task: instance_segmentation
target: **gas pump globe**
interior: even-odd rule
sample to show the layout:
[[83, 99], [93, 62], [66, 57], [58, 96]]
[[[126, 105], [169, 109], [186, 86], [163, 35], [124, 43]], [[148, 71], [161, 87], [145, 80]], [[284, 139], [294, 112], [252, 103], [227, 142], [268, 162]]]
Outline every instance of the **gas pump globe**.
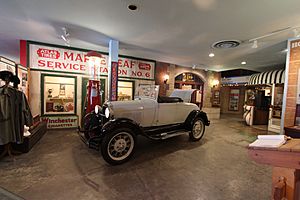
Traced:
[[102, 56], [99, 52], [91, 51], [87, 53], [88, 61], [88, 70], [89, 80], [87, 86], [87, 94], [86, 98], [85, 107], [86, 108], [85, 113], [89, 113], [94, 110], [95, 106], [97, 105], [101, 105], [101, 96], [102, 94], [100, 90], [101, 90], [100, 79], [100, 65]]

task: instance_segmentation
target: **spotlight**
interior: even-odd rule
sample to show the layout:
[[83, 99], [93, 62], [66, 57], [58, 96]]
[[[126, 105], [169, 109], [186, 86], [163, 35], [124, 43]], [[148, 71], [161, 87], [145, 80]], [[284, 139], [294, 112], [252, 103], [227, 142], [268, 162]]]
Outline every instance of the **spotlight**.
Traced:
[[241, 63], [242, 65], [246, 65], [246, 61], [242, 61]]
[[255, 40], [253, 42], [252, 48], [257, 48], [258, 46], [258, 42], [259, 41]]
[[214, 57], [215, 56], [214, 53], [210, 53], [209, 56], [210, 57]]
[[69, 38], [70, 34], [67, 30], [67, 28], [63, 27], [62, 28], [62, 32], [63, 32], [61, 36], [61, 37], [64, 41], [66, 46], [68, 46], [69, 48], [70, 44], [70, 39]]
[[297, 37], [295, 38], [300, 37], [300, 33], [299, 32], [297, 29], [293, 29], [294, 37]]

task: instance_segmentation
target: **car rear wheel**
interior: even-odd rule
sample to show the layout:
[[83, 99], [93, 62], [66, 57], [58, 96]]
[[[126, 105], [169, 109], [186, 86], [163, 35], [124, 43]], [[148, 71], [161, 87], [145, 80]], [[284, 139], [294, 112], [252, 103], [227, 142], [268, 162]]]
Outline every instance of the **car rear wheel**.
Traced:
[[121, 128], [107, 134], [104, 138], [101, 144], [101, 152], [103, 157], [105, 161], [112, 165], [116, 165], [121, 164], [129, 160], [133, 153], [135, 148], [136, 138], [136, 136], [131, 129], [127, 128]]
[[196, 118], [193, 123], [191, 133], [190, 131], [189, 136], [192, 141], [196, 141], [200, 140], [203, 136], [205, 131], [205, 125], [202, 119], [200, 118]]

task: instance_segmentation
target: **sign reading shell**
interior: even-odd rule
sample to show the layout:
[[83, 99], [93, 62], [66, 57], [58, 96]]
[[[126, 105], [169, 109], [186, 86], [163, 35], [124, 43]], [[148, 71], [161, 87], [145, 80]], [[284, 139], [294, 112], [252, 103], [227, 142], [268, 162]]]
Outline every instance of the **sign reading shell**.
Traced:
[[[30, 54], [29, 57], [30, 62], [29, 64], [30, 68], [35, 69], [54, 71], [69, 72], [75, 72], [77, 73], [88, 74], [88, 59], [87, 52], [78, 50], [66, 49], [58, 47], [46, 46], [44, 45], [30, 44], [29, 49]], [[118, 76], [121, 77], [126, 78], [145, 79], [154, 80], [155, 62], [151, 61], [134, 59], [123, 57], [119, 57], [118, 64]], [[99, 72], [98, 70], [97, 75], [108, 75], [108, 56], [103, 54], [100, 63]]]

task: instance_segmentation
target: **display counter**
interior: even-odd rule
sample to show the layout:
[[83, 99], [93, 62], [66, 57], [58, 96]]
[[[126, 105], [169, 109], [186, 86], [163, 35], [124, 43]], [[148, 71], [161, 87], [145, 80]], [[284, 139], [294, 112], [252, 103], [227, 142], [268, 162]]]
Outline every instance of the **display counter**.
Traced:
[[[283, 145], [278, 148], [254, 147], [248, 147], [248, 152], [250, 157], [256, 162], [261, 164], [265, 164], [273, 166], [273, 170], [272, 199], [277, 200], [281, 200], [284, 196], [289, 200], [300, 200], [300, 139], [293, 139], [288, 141]], [[282, 185], [281, 182], [282, 180], [284, 180]]]

